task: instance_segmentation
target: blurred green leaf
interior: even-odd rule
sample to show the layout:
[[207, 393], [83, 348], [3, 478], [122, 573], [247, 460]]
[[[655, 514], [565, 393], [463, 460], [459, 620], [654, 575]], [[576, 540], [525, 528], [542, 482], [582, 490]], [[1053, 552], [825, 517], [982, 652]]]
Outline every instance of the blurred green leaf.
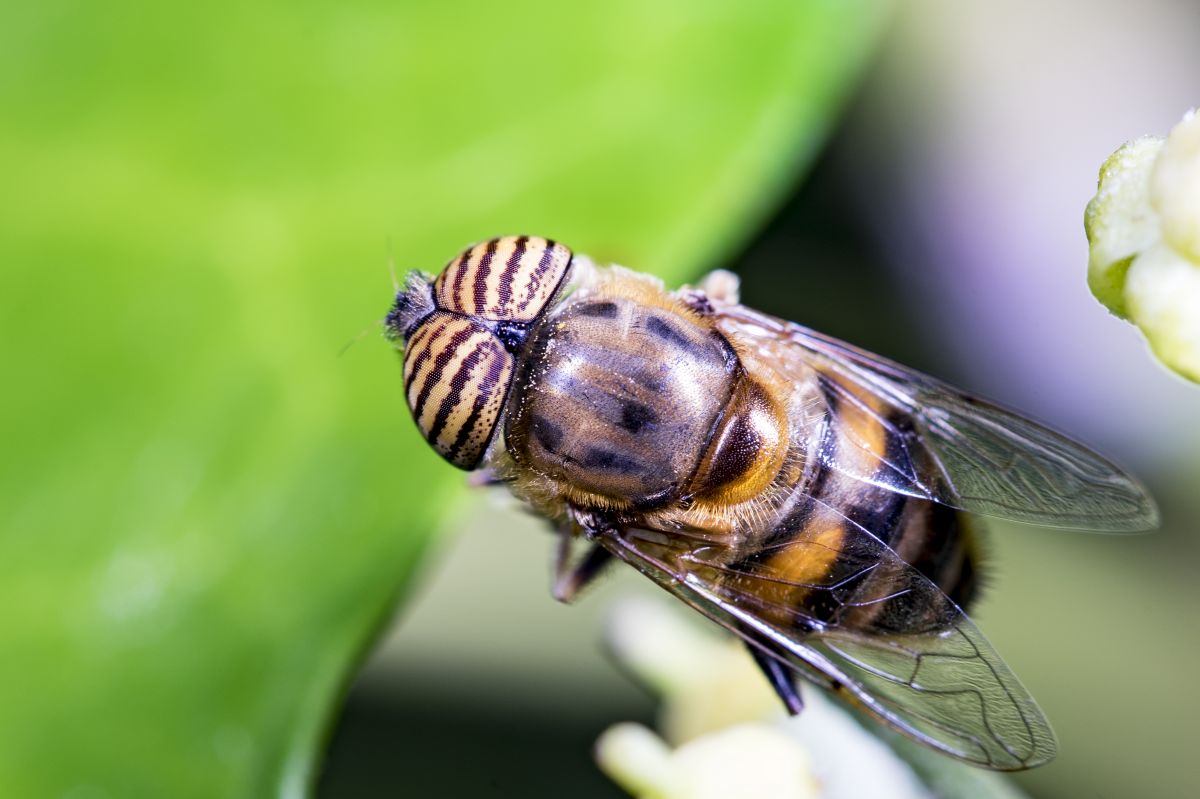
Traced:
[[679, 2], [568, 4], [533, 0], [503, 3], [210, 4], [7, 4], [0, 14], [0, 163], [7, 183], [0, 230], [0, 317], [5, 345], [0, 552], [0, 795], [89, 797], [302, 795], [311, 779], [322, 736], [353, 668], [387, 616], [463, 479], [422, 444], [404, 409], [396, 357], [374, 338], [337, 357], [340, 346], [383, 314], [391, 291], [386, 262], [435, 270], [461, 246], [489, 235], [521, 231], [554, 236], [603, 260], [618, 260], [677, 279], [721, 262], [760, 223], [817, 145], [880, 20], [876, 2]]

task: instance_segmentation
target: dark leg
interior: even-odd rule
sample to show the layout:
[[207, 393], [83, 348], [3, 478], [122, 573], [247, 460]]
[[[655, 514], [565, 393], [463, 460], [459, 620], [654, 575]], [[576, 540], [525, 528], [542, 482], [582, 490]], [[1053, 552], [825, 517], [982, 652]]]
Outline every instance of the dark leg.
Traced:
[[556, 556], [555, 577], [552, 594], [556, 600], [566, 603], [572, 602], [587, 584], [597, 576], [610, 561], [612, 557], [608, 550], [597, 543], [589, 543], [586, 553], [578, 558], [572, 559], [571, 552], [575, 537], [570, 529], [561, 532], [559, 544]]
[[794, 673], [781, 661], [764, 653], [755, 646], [747, 645], [756, 663], [761, 669], [791, 715], [798, 715], [803, 709], [803, 703], [799, 687], [796, 682]]

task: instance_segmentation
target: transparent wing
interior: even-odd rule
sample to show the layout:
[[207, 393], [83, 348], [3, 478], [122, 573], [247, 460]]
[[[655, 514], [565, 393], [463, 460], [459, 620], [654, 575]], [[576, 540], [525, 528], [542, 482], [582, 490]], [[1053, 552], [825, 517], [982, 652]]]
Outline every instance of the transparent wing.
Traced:
[[[847, 527], [848, 533], [829, 572], [816, 580], [796, 581], [795, 572], [771, 564], [828, 560], [830, 544], [819, 535], [803, 534], [786, 543], [765, 549], [746, 560], [701, 531], [609, 530], [598, 539], [607, 549], [713, 620], [817, 684], [832, 691], [907, 736], [961, 760], [996, 770], [1023, 770], [1051, 760], [1056, 750], [1054, 735], [1036, 703], [968, 617], [932, 583], [862, 528]], [[846, 518], [827, 506], [817, 505], [812, 513], [828, 515], [830, 524], [844, 522]]]
[[[854, 445], [863, 457], [835, 458], [836, 446], [825, 448], [821, 454], [831, 468], [891, 490], [971, 512], [1051, 526], [1110, 531], [1146, 530], [1157, 526], [1159, 517], [1154, 501], [1135, 478], [1087, 447], [1024, 417], [923, 374], [801, 326], [734, 305], [718, 305], [718, 323], [745, 345], [760, 347], [784, 375], [798, 381], [817, 374], [828, 397], [846, 412], [829, 416], [835, 442]], [[891, 443], [886, 454], [874, 455], [864, 432], [874, 428], [860, 423], [867, 418], [884, 427]]]

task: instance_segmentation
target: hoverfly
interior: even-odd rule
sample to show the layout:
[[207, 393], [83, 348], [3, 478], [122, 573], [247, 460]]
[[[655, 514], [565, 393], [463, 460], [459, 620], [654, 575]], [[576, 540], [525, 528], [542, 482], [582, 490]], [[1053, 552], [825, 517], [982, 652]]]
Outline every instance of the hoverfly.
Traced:
[[1158, 518], [1153, 501], [1135, 479], [1088, 448], [1021, 416], [843, 342], [738, 304], [736, 277], [720, 270], [695, 287], [667, 293], [658, 280], [620, 267], [600, 267], [551, 239], [522, 236], [491, 239], [464, 250], [435, 278], [412, 274], [385, 320], [388, 335], [404, 346], [404, 389], [420, 433], [442, 457], [463, 470], [481, 469], [554, 524], [560, 533], [554, 594], [568, 602], [615, 556], [743, 640], [790, 713], [802, 709], [798, 677], [823, 688], [917, 741], [972, 764], [998, 770], [1028, 769], [1054, 757], [1053, 731], [1030, 695], [963, 611], [976, 594], [975, 513], [1068, 528], [1121, 531], [1151, 528]]

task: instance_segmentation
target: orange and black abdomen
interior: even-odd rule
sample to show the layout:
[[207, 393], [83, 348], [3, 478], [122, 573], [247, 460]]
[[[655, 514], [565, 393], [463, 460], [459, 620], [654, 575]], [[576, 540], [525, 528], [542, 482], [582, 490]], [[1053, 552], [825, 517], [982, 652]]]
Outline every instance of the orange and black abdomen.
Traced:
[[[973, 599], [977, 585], [975, 538], [969, 516], [949, 507], [896, 492], [865, 481], [838, 474], [819, 473], [813, 481], [820, 484], [819, 496], [824, 495], [847, 516], [847, 524], [860, 526], [894, 550], [902, 560], [917, 569], [962, 608]], [[889, 412], [879, 400], [831, 374], [822, 376], [820, 384], [832, 430], [853, 430], [852, 441], [841, 440], [840, 448], [856, 452], [839, 452], [835, 458], [863, 457], [861, 451], [865, 445], [868, 457], [875, 457], [873, 479], [886, 486], [890, 469], [916, 474], [921, 468], [910, 460], [910, 452], [923, 450], [908, 446], [905, 437], [913, 434], [911, 422], [906, 416]], [[873, 461], [861, 461], [857, 472], [870, 472], [866, 465]]]
[[[899, 493], [864, 480], [852, 480], [839, 474], [835, 477], [817, 477], [823, 484], [822, 493], [836, 495], [849, 523], [860, 526], [879, 539], [936, 585], [960, 607], [966, 607], [973, 599], [978, 588], [976, 522], [968, 515], [947, 506]], [[822, 378], [822, 391], [826, 404], [826, 413], [837, 420], [839, 425], [856, 428], [861, 434], [852, 445], [843, 442], [842, 447], [854, 447], [869, 441], [879, 458], [873, 478], [883, 485], [888, 483], [888, 470], [896, 469], [908, 473], [920, 473], [924, 466], [912, 463], [910, 452], [923, 452], [923, 448], [909, 446], [906, 437], [914, 434], [911, 420], [903, 414], [889, 413], [879, 400], [844, 383], [831, 375]]]
[[[952, 508], [892, 491], [861, 478], [870, 463], [904, 468], [907, 450], [901, 437], [906, 433], [906, 419], [884, 416], [873, 398], [858, 396], [851, 403], [822, 376], [821, 393], [824, 403], [823, 434], [807, 457], [817, 464], [785, 497], [772, 523], [742, 543], [740, 560], [729, 565], [732, 571], [771, 574], [763, 600], [772, 619], [782, 625], [803, 629], [824, 623], [884, 633], [894, 618], [911, 622], [911, 614], [931, 610], [905, 607], [906, 598], [891, 588], [904, 582], [887, 568], [876, 568], [862, 560], [865, 548], [854, 543], [869, 535], [889, 546], [902, 560], [934, 583], [960, 608], [969, 605], [978, 590], [977, 551], [972, 518]], [[830, 462], [848, 467], [839, 471]]]
[[968, 608], [977, 596], [979, 587], [978, 556], [978, 521], [964, 513], [940, 504], [912, 498], [904, 498], [905, 506], [901, 522], [884, 541], [906, 562], [913, 566], [942, 590], [960, 608]]

